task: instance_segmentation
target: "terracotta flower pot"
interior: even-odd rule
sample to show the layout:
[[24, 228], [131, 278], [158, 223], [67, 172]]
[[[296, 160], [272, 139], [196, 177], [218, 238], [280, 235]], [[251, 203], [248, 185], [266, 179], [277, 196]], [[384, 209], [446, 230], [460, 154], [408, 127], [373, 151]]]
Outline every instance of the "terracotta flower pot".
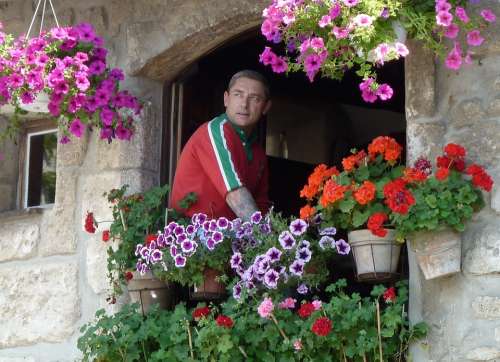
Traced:
[[225, 294], [225, 286], [221, 283], [216, 280], [217, 277], [221, 275], [221, 272], [210, 268], [204, 269], [204, 280], [202, 284], [194, 286], [193, 290], [190, 294], [190, 298], [193, 300], [204, 300], [221, 299]]
[[142, 275], [138, 271], [133, 272], [133, 278], [128, 283], [127, 287], [132, 303], [139, 303], [141, 311], [143, 314], [147, 313], [153, 304], [158, 304], [161, 309], [171, 309], [175, 303], [175, 299], [174, 290], [171, 285], [160, 280], [154, 277], [150, 271]]
[[449, 229], [445, 229], [440, 231], [419, 232], [411, 241], [411, 248], [415, 251], [419, 266], [427, 280], [445, 276], [457, 273], [461, 271], [461, 237], [459, 233]]
[[386, 237], [380, 237], [373, 235], [371, 231], [367, 229], [348, 232], [348, 237], [356, 267], [357, 277], [359, 281], [374, 282], [378, 282], [390, 280], [396, 276], [399, 263], [401, 244], [396, 241], [394, 230], [388, 230]]

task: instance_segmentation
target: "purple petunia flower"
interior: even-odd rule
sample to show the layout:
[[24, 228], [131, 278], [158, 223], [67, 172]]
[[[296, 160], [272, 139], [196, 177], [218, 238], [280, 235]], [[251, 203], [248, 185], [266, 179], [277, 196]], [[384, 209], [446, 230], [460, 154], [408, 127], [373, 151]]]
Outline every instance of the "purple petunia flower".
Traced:
[[251, 216], [251, 222], [254, 224], [259, 224], [261, 222], [262, 218], [262, 213], [259, 211], [255, 211]]
[[271, 263], [273, 263], [280, 260], [282, 253], [280, 250], [275, 247], [271, 247], [266, 253], [266, 255], [269, 259]]
[[320, 235], [331, 235], [329, 236], [336, 235], [337, 231], [335, 227], [327, 227], [321, 230], [320, 231]]
[[192, 236], [195, 232], [196, 230], [194, 226], [194, 225], [191, 224], [186, 227], [185, 232], [186, 232], [188, 236]]
[[194, 242], [191, 240], [187, 239], [183, 241], [181, 245], [182, 251], [185, 253], [189, 253], [193, 251], [194, 247]]
[[267, 256], [263, 256], [265, 257], [259, 261], [254, 263], [253, 268], [254, 272], [255, 272], [262, 275], [269, 270], [270, 266], [270, 260]]
[[308, 248], [301, 248], [296, 251], [296, 259], [301, 261], [305, 263], [309, 262], [311, 260], [312, 254], [311, 250]]
[[138, 244], [136, 247], [135, 252], [136, 253], [134, 253], [136, 257], [140, 255], [140, 252], [143, 246], [142, 244]]
[[224, 237], [222, 233], [218, 231], [215, 231], [212, 235], [212, 237], [215, 243], [218, 244], [222, 242]]
[[320, 239], [319, 244], [320, 248], [324, 250], [331, 246], [335, 244], [335, 241], [332, 237], [328, 236], [324, 236]]
[[293, 274], [297, 276], [302, 276], [304, 269], [304, 262], [300, 260], [296, 260], [290, 265], [289, 270], [289, 271]]
[[310, 243], [309, 241], [304, 239], [305, 240], [300, 241], [300, 242], [297, 247], [299, 249], [305, 248], [309, 248], [310, 247]]
[[301, 219], [297, 219], [293, 221], [290, 224], [289, 228], [292, 234], [298, 236], [302, 235], [305, 231], [306, 232], [308, 226], [306, 221], [305, 221]]
[[281, 245], [284, 249], [292, 249], [295, 245], [295, 240], [291, 233], [288, 231], [284, 231], [279, 235], [278, 239]]
[[178, 250], [176, 246], [174, 245], [173, 244], [170, 248], [170, 254], [174, 259], [177, 256], [178, 252]]
[[269, 269], [265, 274], [263, 280], [264, 278], [264, 283], [268, 288], [272, 289], [276, 289], [279, 278], [279, 273], [278, 273], [273, 269]]
[[209, 225], [209, 231], [214, 232], [217, 230], [217, 224], [216, 220], [210, 220]]
[[208, 238], [206, 242], [206, 244], [207, 248], [211, 251], [215, 249], [215, 246], [216, 244], [213, 238]]
[[238, 283], [234, 285], [233, 290], [233, 297], [238, 300], [241, 298], [241, 294], [242, 290], [241, 284], [239, 281]]
[[336, 244], [337, 252], [342, 255], [346, 255], [349, 254], [351, 248], [349, 244], [343, 239], [340, 239], [336, 241]]
[[186, 264], [186, 258], [181, 255], [177, 255], [175, 258], [175, 266], [180, 268], [185, 266]]
[[238, 253], [235, 253], [231, 256], [230, 263], [232, 269], [236, 269], [240, 267], [242, 262], [242, 254], [237, 252]]
[[157, 240], [157, 244], [159, 248], [164, 248], [165, 246], [165, 238], [163, 234], [159, 234]]
[[308, 289], [307, 285], [305, 284], [300, 284], [297, 289], [297, 291], [298, 293], [303, 295], [307, 294], [309, 290]]
[[83, 132], [85, 129], [85, 125], [81, 122], [79, 118], [75, 118], [71, 123], [69, 129], [72, 134], [78, 138], [79, 138], [82, 136]]
[[105, 71], [106, 67], [106, 66], [103, 61], [98, 60], [93, 62], [89, 65], [89, 74], [92, 75], [100, 75]]
[[186, 233], [182, 233], [177, 236], [177, 241], [176, 239], [177, 244], [179, 244], [183, 242], [188, 239], [188, 237]]
[[178, 236], [185, 232], [185, 230], [184, 226], [180, 225], [176, 225], [176, 226], [173, 230], [174, 234], [177, 236]]
[[261, 232], [266, 235], [271, 233], [271, 227], [269, 223], [264, 223], [259, 226]]
[[221, 230], [225, 230], [227, 229], [229, 225], [229, 221], [228, 219], [224, 217], [220, 217], [217, 221], [217, 227]]
[[151, 254], [151, 261], [152, 263], [156, 263], [162, 260], [163, 255], [161, 251], [159, 249], [155, 249]]
[[150, 256], [150, 251], [148, 247], [144, 246], [143, 246], [140, 251], [139, 253], [140, 253], [141, 258], [145, 259]]

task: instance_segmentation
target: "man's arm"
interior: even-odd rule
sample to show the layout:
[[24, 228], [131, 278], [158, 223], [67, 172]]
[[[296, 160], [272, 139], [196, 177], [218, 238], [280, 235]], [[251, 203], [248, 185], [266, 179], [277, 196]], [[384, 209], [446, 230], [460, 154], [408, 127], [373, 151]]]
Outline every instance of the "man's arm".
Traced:
[[252, 214], [259, 210], [253, 197], [249, 191], [246, 187], [241, 187], [227, 193], [226, 198], [227, 203], [235, 214], [240, 218], [246, 221], [250, 220]]

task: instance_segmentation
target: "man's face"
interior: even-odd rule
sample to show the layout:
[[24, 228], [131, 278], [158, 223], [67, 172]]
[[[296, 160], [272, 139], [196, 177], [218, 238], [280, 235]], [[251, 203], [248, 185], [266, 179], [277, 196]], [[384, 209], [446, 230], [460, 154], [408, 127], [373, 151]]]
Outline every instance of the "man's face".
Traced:
[[258, 81], [248, 78], [238, 78], [229, 91], [224, 92], [224, 104], [226, 108], [226, 114], [232, 122], [246, 130], [250, 131], [260, 119], [269, 109], [272, 103], [266, 98], [264, 85]]

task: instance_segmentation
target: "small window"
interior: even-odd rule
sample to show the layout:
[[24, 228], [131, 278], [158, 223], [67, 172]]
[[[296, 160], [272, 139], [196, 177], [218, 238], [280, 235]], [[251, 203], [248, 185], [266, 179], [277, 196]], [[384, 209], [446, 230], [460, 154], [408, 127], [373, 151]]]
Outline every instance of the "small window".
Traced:
[[43, 207], [54, 203], [55, 198], [56, 178], [57, 140], [57, 129], [53, 127], [51, 123], [38, 123], [27, 126], [21, 146], [22, 153], [20, 158], [22, 174], [20, 176], [20, 204], [23, 208], [38, 207]]

